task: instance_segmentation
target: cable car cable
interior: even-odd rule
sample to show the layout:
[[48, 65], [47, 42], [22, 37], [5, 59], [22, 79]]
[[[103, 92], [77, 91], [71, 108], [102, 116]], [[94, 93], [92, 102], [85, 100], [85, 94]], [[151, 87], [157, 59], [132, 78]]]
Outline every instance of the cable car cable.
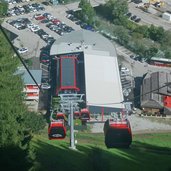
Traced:
[[31, 77], [32, 79], [38, 87], [40, 90], [41, 88], [38, 84], [34, 77], [33, 76], [24, 62], [16, 49], [8, 37], [3, 28], [1, 24], [0, 25], [0, 29], [8, 42], [14, 51], [21, 62]]

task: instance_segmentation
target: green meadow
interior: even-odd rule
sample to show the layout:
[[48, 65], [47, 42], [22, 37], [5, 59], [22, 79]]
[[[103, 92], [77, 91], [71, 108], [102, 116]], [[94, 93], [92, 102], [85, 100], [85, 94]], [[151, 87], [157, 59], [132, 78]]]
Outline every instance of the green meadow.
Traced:
[[107, 149], [104, 143], [104, 134], [95, 134], [84, 132], [76, 133], [75, 139], [79, 142], [76, 145], [77, 150], [73, 150], [69, 149], [70, 143], [69, 136], [64, 140], [48, 140], [47, 134], [38, 135], [34, 137], [32, 143], [36, 150], [36, 154], [37, 158], [36, 163], [37, 170], [46, 171], [116, 171], [171, 171], [171, 133], [149, 134], [145, 134], [133, 135], [133, 140], [132, 144], [129, 149], [117, 148]]

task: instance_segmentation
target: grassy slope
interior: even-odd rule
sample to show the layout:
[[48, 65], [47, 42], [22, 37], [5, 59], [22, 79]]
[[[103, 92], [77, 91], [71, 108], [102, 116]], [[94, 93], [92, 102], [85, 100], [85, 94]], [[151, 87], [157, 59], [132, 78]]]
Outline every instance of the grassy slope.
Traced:
[[124, 170], [131, 171], [171, 171], [171, 134], [151, 134], [135, 135], [133, 138], [133, 142], [130, 149], [107, 149], [104, 144], [104, 138], [103, 134], [77, 133], [76, 138], [78, 141], [77, 147], [78, 151], [73, 151], [69, 149], [69, 139], [67, 138], [61, 141], [49, 141], [46, 136], [40, 135], [34, 138], [33, 143], [37, 150], [37, 159], [40, 164], [39, 170], [44, 171], [78, 171], [113, 171], [115, 170], [120, 171]]

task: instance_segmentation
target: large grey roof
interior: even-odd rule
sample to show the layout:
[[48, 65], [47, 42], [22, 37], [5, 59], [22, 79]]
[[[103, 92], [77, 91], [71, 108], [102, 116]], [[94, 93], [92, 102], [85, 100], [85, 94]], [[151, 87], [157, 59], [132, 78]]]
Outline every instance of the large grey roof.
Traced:
[[97, 33], [85, 30], [81, 30], [79, 31], [75, 31], [65, 35], [55, 41], [51, 48], [50, 55], [54, 55], [67, 54], [77, 52], [83, 52], [84, 60], [85, 84], [86, 100], [88, 106], [104, 107], [109, 108], [117, 108], [119, 109], [124, 108], [123, 101], [123, 97], [122, 90], [119, 73], [117, 57], [115, 48], [111, 42], [108, 39]]
[[109, 56], [116, 57], [116, 51], [112, 43], [106, 38], [98, 33], [97, 33], [90, 31], [84, 30], [80, 30], [78, 31], [74, 31], [68, 34], [66, 34], [55, 41], [51, 48], [50, 55], [63, 54], [65, 53], [80, 52], [84, 51], [84, 53], [94, 53], [96, 54], [101, 53], [106, 55], [107, 53], [108, 55]]
[[[28, 70], [22, 69], [24, 70], [19, 70], [15, 73], [18, 74], [20, 74], [22, 78], [25, 85], [35, 85], [35, 84], [33, 80], [27, 71]], [[31, 73], [35, 79], [38, 84], [41, 84], [42, 70], [30, 70]]]

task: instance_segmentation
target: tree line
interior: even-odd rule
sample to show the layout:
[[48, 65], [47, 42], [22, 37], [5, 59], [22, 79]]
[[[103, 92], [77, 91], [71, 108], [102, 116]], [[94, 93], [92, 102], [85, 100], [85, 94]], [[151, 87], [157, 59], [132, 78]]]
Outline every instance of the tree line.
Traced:
[[140, 56], [149, 59], [154, 56], [156, 57], [160, 57], [171, 58], [171, 48], [170, 50], [171, 42], [171, 31], [166, 31], [161, 27], [157, 27], [153, 25], [148, 26], [146, 25], [139, 25], [136, 23], [128, 19], [127, 15], [125, 15], [129, 12], [128, 5], [128, 1], [126, 0], [110, 0], [103, 4], [95, 8], [92, 7], [90, 3], [86, 0], [81, 0], [79, 6], [82, 10], [79, 13], [79, 18], [83, 21], [96, 27], [96, 29], [99, 29], [99, 27], [103, 28], [103, 24], [102, 20], [107, 20], [105, 21], [109, 22], [112, 27], [110, 34], [116, 37], [117, 39], [116, 41], [122, 45], [126, 47]]
[[16, 75], [15, 73], [19, 64], [21, 65], [16, 57], [14, 57], [14, 53], [9, 45], [7, 41], [2, 33], [0, 33], [0, 165], [2, 170], [27, 170], [34, 166], [35, 157], [34, 150], [31, 145], [30, 142], [33, 137], [33, 135], [43, 129], [46, 123], [42, 116], [37, 114], [33, 112], [29, 112], [26, 105], [23, 103], [24, 99], [23, 88], [24, 88], [23, 81], [20, 75]]
[[45, 121], [43, 117], [33, 112], [29, 112], [26, 105], [24, 103], [24, 97], [23, 90], [24, 86], [23, 81], [20, 75], [16, 75], [17, 67], [21, 65], [18, 59], [13, 55], [15, 54], [0, 30], [0, 165], [1, 170], [28, 170], [35, 167], [34, 163], [36, 157], [34, 149], [30, 143], [33, 136], [45, 127]]

